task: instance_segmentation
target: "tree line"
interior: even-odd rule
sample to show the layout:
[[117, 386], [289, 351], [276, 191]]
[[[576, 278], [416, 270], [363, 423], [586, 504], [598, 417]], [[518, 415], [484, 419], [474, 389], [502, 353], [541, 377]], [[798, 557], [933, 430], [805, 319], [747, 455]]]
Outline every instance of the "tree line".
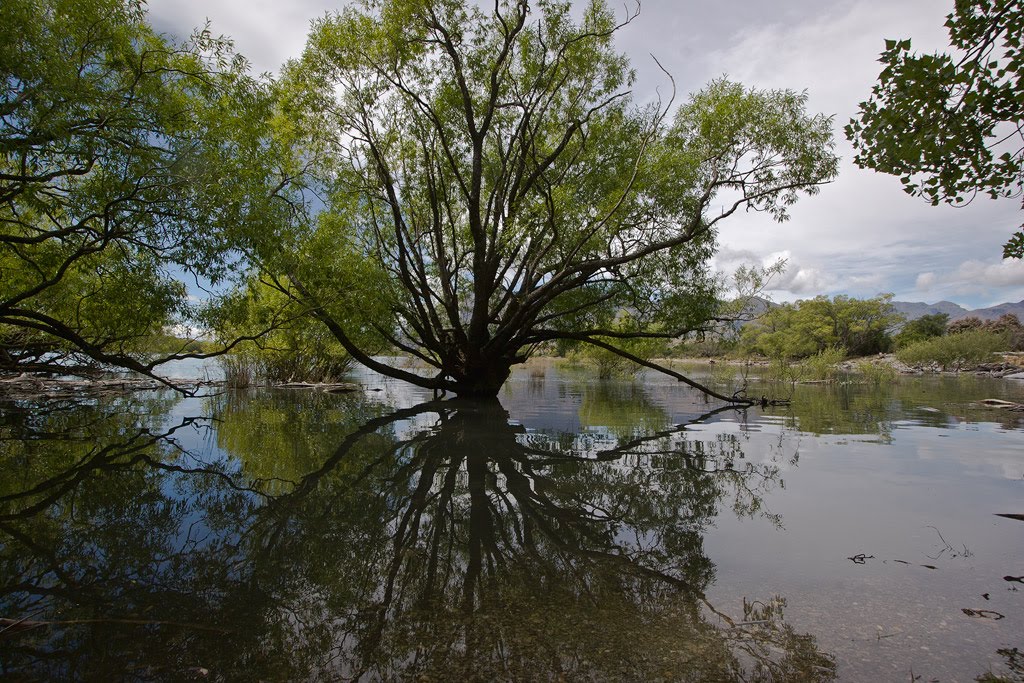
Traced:
[[830, 298], [823, 296], [772, 307], [755, 321], [743, 327], [735, 342], [739, 351], [784, 360], [804, 359], [831, 351], [839, 358], [895, 352], [899, 359], [912, 365], [937, 363], [945, 369], [985, 361], [993, 352], [1024, 350], [1024, 327], [1015, 314], [1005, 314], [994, 320], [985, 321], [973, 315], [950, 322], [948, 313], [928, 314], [908, 321], [893, 306], [891, 293], [867, 299], [858, 299], [841, 295]]

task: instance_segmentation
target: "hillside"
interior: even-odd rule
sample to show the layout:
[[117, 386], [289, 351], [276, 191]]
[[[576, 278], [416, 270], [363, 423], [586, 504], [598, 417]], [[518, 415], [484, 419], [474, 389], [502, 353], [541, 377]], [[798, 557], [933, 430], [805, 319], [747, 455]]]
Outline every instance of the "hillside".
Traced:
[[971, 310], [949, 301], [942, 301], [932, 304], [920, 302], [910, 302], [892, 301], [893, 305], [897, 311], [905, 316], [909, 321], [926, 315], [944, 313], [948, 314], [951, 321], [972, 316], [987, 320], [994, 320], [1007, 313], [1013, 313], [1024, 321], [1024, 300], [1016, 303], [1002, 303], [991, 307]]

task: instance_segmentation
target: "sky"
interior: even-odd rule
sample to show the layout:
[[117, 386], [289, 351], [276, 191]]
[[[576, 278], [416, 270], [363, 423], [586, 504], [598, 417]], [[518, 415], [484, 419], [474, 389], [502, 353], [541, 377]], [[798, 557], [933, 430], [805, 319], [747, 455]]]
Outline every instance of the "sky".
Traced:
[[[993, 200], [979, 197], [967, 207], [935, 206], [904, 193], [897, 178], [857, 168], [842, 129], [869, 93], [881, 67], [876, 61], [886, 38], [911, 38], [913, 49], [925, 52], [947, 49], [948, 37], [942, 24], [953, 0], [719, 0], [714, 3], [677, 0], [642, 0], [640, 15], [618, 35], [618, 47], [630, 57], [638, 77], [633, 93], [640, 102], [671, 90], [671, 84], [655, 63], [654, 58], [671, 74], [680, 97], [699, 90], [709, 81], [724, 75], [749, 87], [807, 91], [809, 111], [833, 116], [837, 152], [842, 158], [839, 177], [815, 196], [802, 198], [781, 225], [758, 213], [736, 214], [722, 224], [714, 267], [729, 274], [742, 264], [770, 264], [785, 258], [786, 272], [772, 281], [768, 293], [775, 301], [791, 301], [821, 294], [866, 297], [892, 292], [897, 300], [933, 302], [949, 300], [971, 308], [1024, 300], [1024, 261], [1001, 259], [1001, 246], [1024, 220], [1019, 199]], [[301, 54], [311, 19], [343, 7], [344, 0], [148, 0], [150, 21], [160, 31], [183, 37], [209, 19], [213, 33], [228, 35], [257, 72], [276, 73], [283, 61]]]

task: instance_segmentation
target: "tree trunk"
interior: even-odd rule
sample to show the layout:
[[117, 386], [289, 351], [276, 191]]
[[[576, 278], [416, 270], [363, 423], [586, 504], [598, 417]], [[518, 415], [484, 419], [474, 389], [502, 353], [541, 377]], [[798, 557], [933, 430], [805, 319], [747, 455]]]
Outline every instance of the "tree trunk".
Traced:
[[473, 364], [465, 364], [458, 368], [451, 369], [448, 373], [456, 385], [454, 391], [460, 397], [483, 398], [492, 398], [496, 397], [501, 387], [510, 375], [512, 363], [505, 359], [483, 360]]

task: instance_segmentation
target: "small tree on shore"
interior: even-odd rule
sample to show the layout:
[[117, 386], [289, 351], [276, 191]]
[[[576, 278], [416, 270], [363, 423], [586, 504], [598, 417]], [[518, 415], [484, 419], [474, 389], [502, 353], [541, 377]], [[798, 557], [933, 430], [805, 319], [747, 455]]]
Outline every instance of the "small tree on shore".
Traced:
[[860, 356], [887, 351], [892, 341], [890, 332], [902, 319], [891, 304], [892, 294], [887, 294], [869, 299], [858, 299], [841, 295], [831, 298], [822, 295], [813, 299], [783, 304], [770, 310], [755, 323], [744, 328], [743, 343], [750, 350], [770, 357], [785, 358], [803, 358], [834, 348], [841, 348], [851, 355]]

